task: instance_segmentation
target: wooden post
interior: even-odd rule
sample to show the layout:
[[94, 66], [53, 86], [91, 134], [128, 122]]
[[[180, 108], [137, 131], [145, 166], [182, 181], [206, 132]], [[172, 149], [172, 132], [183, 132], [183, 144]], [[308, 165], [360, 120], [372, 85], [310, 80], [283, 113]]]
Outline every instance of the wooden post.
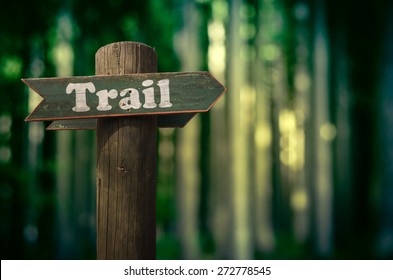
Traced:
[[[156, 253], [156, 196], [157, 118], [154, 114], [149, 116], [103, 118], [97, 119], [97, 176], [96, 180], [97, 190], [97, 259], [155, 259]], [[139, 73], [151, 73], [157, 71], [157, 60], [155, 50], [145, 44], [130, 42], [120, 42], [107, 45], [99, 49], [96, 54], [96, 75], [117, 75]]]

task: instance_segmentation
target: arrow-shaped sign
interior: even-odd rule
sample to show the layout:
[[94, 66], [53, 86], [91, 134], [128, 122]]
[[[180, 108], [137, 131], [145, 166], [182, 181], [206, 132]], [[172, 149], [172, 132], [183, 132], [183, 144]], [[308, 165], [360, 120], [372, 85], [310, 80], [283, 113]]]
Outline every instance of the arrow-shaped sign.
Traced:
[[218, 99], [227, 89], [207, 72], [181, 72], [179, 73], [153, 73], [110, 76], [91, 76], [60, 78], [23, 79], [23, 82], [44, 98], [26, 119], [26, 121], [61, 120], [66, 120], [122, 116], [127, 116], [151, 114], [163, 115], [170, 114], [176, 114], [190, 116], [184, 119], [189, 120], [193, 113], [208, 111]]

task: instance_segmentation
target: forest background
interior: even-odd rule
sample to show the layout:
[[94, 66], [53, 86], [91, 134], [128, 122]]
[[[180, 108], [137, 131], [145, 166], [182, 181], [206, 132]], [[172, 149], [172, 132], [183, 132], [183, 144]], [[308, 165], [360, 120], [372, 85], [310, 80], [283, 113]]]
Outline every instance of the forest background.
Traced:
[[154, 0], [132, 1], [15, 0], [2, 3], [0, 16], [0, 259], [95, 259], [95, 131], [45, 131], [46, 123], [25, 123], [24, 119], [37, 103], [37, 95], [31, 93], [19, 79], [37, 77], [94, 75], [94, 54], [101, 46], [118, 41], [139, 41], [154, 47], [158, 52], [159, 72], [192, 71], [209, 71], [229, 89], [209, 113], [199, 114], [183, 129], [159, 129], [157, 200], [157, 259], [393, 259], [393, 1], [315, 0]]

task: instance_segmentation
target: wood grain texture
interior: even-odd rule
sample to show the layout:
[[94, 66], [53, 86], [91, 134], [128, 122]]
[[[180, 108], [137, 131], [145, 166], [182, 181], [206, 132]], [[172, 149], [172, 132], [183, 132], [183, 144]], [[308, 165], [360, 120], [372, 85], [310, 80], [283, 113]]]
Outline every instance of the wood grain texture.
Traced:
[[95, 130], [96, 128], [96, 123], [97, 123], [96, 119], [77, 119], [73, 120], [62, 120], [54, 121], [45, 129], [50, 130]]
[[[90, 119], [84, 119], [60, 120], [54, 121], [45, 129], [50, 130], [96, 130], [96, 119]], [[157, 126], [160, 128], [181, 128], [185, 126], [197, 113], [181, 113], [179, 114], [167, 114], [157, 115]]]
[[[97, 259], [155, 259], [156, 199], [157, 116], [143, 116], [141, 117], [126, 117], [97, 119], [97, 248]], [[120, 42], [101, 47], [96, 54], [96, 75], [116, 75], [149, 72], [155, 72], [157, 63], [156, 55], [154, 49], [140, 43], [126, 42]]]

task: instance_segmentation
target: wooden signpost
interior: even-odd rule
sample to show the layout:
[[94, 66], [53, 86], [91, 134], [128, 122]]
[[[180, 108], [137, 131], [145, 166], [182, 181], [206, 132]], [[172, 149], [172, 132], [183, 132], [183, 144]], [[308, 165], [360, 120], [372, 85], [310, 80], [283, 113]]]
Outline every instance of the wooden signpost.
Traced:
[[[148, 114], [163, 115], [182, 113], [183, 119], [176, 116], [164, 116], [160, 126], [165, 127], [173, 126], [180, 127], [185, 125], [184, 121], [198, 112], [207, 112], [223, 92], [223, 86], [218, 82], [207, 72], [198, 72], [196, 73], [156, 73], [125, 75], [73, 77], [63, 78], [52, 78], [22, 79], [27, 85], [44, 98], [26, 119], [26, 121], [66, 120], [107, 117], [144, 115]], [[92, 126], [93, 122], [85, 123], [87, 125]]]
[[71, 129], [96, 129], [97, 143], [97, 259], [155, 259], [156, 213], [156, 191], [157, 127], [183, 127], [197, 112], [207, 112], [227, 89], [206, 72], [176, 73], [156, 73], [157, 61], [155, 50], [144, 44], [132, 42], [118, 42], [101, 47], [96, 54], [96, 76], [57, 78], [23, 79], [28, 86], [44, 98], [41, 103], [31, 112], [25, 121], [38, 121], [51, 120], [55, 121], [47, 128], [52, 130]]

